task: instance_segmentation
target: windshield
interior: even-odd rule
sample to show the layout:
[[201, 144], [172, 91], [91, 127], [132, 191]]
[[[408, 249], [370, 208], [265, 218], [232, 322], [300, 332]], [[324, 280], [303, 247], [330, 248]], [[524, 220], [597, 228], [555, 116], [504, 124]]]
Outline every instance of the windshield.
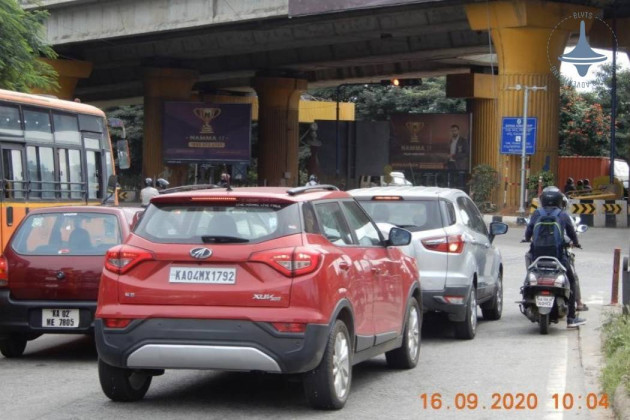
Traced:
[[65, 213], [32, 214], [21, 224], [11, 246], [18, 254], [27, 255], [104, 255], [109, 248], [121, 243], [121, 235], [117, 217], [111, 214], [71, 212]]
[[301, 232], [297, 204], [273, 203], [230, 203], [226, 205], [222, 203], [212, 203], [197, 205], [167, 204], [151, 205], [146, 211], [135, 231], [136, 234], [153, 242], [166, 243], [229, 243], [260, 242]]
[[359, 201], [360, 204], [372, 218], [377, 223], [384, 222], [392, 224], [406, 229], [410, 231], [422, 231], [434, 229], [442, 227], [442, 223], [437, 200], [394, 200], [382, 201], [373, 200], [369, 201]]

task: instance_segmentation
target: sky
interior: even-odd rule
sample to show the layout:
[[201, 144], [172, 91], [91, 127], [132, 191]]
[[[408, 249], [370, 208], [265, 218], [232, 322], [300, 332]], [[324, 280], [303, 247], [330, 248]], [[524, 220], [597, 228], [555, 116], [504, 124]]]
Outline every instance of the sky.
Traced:
[[[584, 82], [584, 86], [576, 86], [578, 91], [589, 91], [592, 89], [588, 86], [588, 82], [594, 80], [599, 68], [604, 64], [612, 64], [612, 51], [600, 49], [593, 49], [598, 53], [606, 55], [609, 58], [605, 61], [591, 66], [587, 74], [584, 78], [578, 75], [577, 71], [574, 65], [567, 63], [561, 63], [561, 74], [575, 81]], [[625, 70], [630, 69], [630, 63], [628, 56], [625, 52], [617, 52], [617, 63]], [[565, 54], [571, 51], [575, 47], [569, 47], [565, 49]]]

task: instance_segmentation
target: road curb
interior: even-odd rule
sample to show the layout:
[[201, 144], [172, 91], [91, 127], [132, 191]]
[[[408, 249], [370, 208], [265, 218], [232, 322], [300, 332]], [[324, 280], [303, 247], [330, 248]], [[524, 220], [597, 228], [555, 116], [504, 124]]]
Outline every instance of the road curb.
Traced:
[[623, 384], [619, 384], [615, 391], [613, 399], [613, 408], [618, 418], [623, 419], [630, 419], [630, 397], [626, 391], [625, 386]]

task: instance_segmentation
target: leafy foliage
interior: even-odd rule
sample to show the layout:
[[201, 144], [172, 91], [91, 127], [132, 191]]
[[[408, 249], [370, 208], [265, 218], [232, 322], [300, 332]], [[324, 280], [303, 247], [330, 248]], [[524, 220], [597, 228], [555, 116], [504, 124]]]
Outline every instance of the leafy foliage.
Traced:
[[628, 374], [630, 371], [630, 319], [628, 315], [615, 314], [611, 314], [604, 324], [603, 333], [604, 340], [603, 347], [606, 360], [605, 367], [602, 373], [602, 382], [604, 390], [608, 395], [614, 395], [617, 386], [622, 382], [625, 386], [626, 390], [630, 393], [630, 378]]
[[474, 167], [472, 171], [471, 181], [469, 181], [472, 199], [480, 209], [484, 208], [484, 203], [490, 200], [493, 190], [499, 186], [498, 173], [491, 165], [482, 164]]
[[539, 178], [543, 177], [542, 178], [542, 188], [549, 186], [556, 186], [554, 179], [553, 173], [550, 171], [541, 171], [536, 174], [530, 175], [527, 180], [528, 200], [531, 201], [531, 199], [538, 196], [538, 188]]
[[55, 52], [45, 41], [45, 30], [44, 23], [48, 15], [46, 11], [41, 10], [31, 11], [26, 11], [21, 8], [17, 0], [0, 0], [0, 88], [15, 91], [28, 92], [35, 88], [43, 90], [49, 90], [59, 87], [56, 80], [57, 75], [51, 66], [39, 60], [38, 57], [56, 58]]
[[604, 113], [602, 106], [594, 97], [578, 93], [573, 86], [562, 85], [560, 89], [560, 131], [559, 135], [560, 143], [559, 154], [563, 156], [577, 155], [588, 156], [605, 156], [609, 154], [609, 147], [610, 139], [609, 135], [610, 119], [609, 113]]
[[[445, 93], [446, 77], [431, 77], [423, 80], [423, 85], [403, 88], [391, 86], [369, 85], [349, 85], [340, 89], [340, 101], [353, 102], [356, 106], [355, 111], [357, 120], [379, 121], [388, 120], [392, 114], [401, 113], [452, 113], [465, 112], [466, 106], [465, 100], [446, 98]], [[313, 89], [309, 93], [316, 97], [335, 101], [336, 88], [325, 88]]]

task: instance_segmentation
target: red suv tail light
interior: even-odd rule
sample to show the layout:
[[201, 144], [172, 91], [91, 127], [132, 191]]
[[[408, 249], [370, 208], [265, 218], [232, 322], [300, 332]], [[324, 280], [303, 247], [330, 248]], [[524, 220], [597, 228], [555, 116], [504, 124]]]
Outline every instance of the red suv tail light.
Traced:
[[422, 241], [423, 246], [428, 249], [434, 251], [458, 254], [462, 253], [464, 247], [464, 243], [461, 235], [449, 235], [451, 236], [440, 237], [436, 237], [424, 239]]
[[4, 287], [8, 286], [8, 264], [6, 258], [2, 256], [1, 258], [0, 256], [0, 287]]
[[118, 274], [123, 274], [127, 272], [132, 268], [141, 262], [154, 259], [153, 254], [146, 250], [125, 245], [119, 245], [112, 248], [107, 252], [105, 260], [105, 268], [108, 270]]
[[250, 261], [261, 262], [267, 264], [287, 277], [298, 276], [308, 274], [314, 271], [318, 268], [321, 258], [321, 253], [313, 250], [300, 247], [294, 248], [284, 248], [254, 253], [250, 257]]

